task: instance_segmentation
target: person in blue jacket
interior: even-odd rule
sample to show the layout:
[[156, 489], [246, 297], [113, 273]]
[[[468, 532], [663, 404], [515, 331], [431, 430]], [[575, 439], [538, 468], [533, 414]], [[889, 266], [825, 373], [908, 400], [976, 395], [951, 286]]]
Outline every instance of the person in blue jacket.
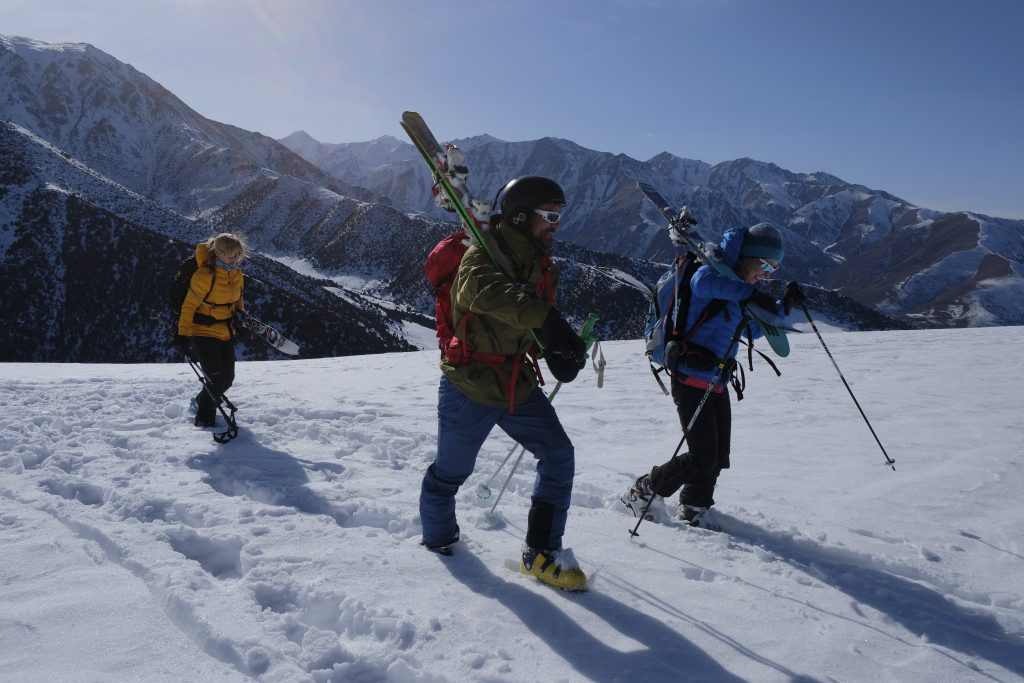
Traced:
[[736, 330], [743, 316], [742, 307], [749, 302], [781, 315], [804, 303], [805, 297], [796, 281], [788, 284], [780, 301], [754, 287], [761, 280], [769, 277], [780, 267], [784, 254], [782, 235], [772, 223], [762, 222], [750, 228], [736, 228], [726, 231], [719, 245], [720, 257], [740, 278], [734, 279], [722, 274], [714, 266], [704, 265], [695, 272], [691, 280], [691, 294], [685, 328], [690, 331], [713, 300], [721, 300], [720, 309], [696, 328], [687, 343], [687, 351], [672, 370], [672, 395], [684, 431], [706, 393], [720, 360], [726, 360], [725, 367], [686, 438], [688, 450], [636, 479], [621, 500], [638, 515], [653, 495], [669, 497], [682, 487], [679, 498], [681, 519], [694, 526], [699, 526], [704, 515], [714, 502], [713, 495], [720, 472], [730, 466], [731, 407], [728, 388], [736, 363], [738, 344], [732, 344], [734, 335], [741, 333], [753, 340], [764, 335], [754, 320], [742, 330]]

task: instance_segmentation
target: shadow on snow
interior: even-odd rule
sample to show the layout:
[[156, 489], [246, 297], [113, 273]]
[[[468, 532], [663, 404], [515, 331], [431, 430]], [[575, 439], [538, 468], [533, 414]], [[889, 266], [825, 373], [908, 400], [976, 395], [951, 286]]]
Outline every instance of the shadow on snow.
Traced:
[[[507, 580], [498, 577], [477, 557], [465, 551], [440, 561], [454, 577], [472, 591], [498, 601], [578, 672], [590, 680], [602, 683], [641, 680], [670, 680], [740, 682], [742, 678], [730, 672], [697, 646], [657, 619], [595, 591], [577, 596], [570, 594], [558, 595], [556, 589], [538, 586], [540, 591], [556, 591], [550, 598], [516, 582], [527, 578]], [[560, 608], [553, 601], [568, 600], [592, 612], [625, 637], [644, 646], [630, 651], [622, 651], [602, 641]], [[788, 671], [782, 667], [767, 663], [797, 681], [811, 680]]]
[[195, 456], [188, 461], [189, 467], [206, 472], [204, 482], [219, 493], [230, 496], [243, 496], [262, 503], [290, 507], [304, 513], [330, 516], [341, 526], [351, 526], [352, 512], [335, 505], [310, 487], [309, 471], [325, 470], [337, 474], [344, 470], [343, 466], [331, 463], [317, 463], [302, 461], [286, 453], [262, 446], [250, 436], [243, 435], [226, 447], [221, 447], [212, 452]]
[[[988, 661], [1019, 675], [1024, 675], [1024, 639], [1005, 630], [994, 616], [974, 611], [958, 604], [937, 589], [873, 566], [878, 562], [869, 557], [845, 549], [824, 547], [806, 538], [798, 538], [786, 533], [773, 532], [718, 511], [715, 519], [721, 521], [725, 533], [739, 541], [761, 548], [800, 571], [843, 592], [861, 604], [869, 606], [929, 644], [941, 646], [968, 656]], [[971, 662], [960, 662], [970, 671], [977, 672], [977, 665]], [[845, 616], [829, 612], [830, 617], [851, 619]], [[815, 607], [809, 603], [800, 601], [802, 606]], [[875, 628], [869, 624], [861, 624], [867, 628]]]

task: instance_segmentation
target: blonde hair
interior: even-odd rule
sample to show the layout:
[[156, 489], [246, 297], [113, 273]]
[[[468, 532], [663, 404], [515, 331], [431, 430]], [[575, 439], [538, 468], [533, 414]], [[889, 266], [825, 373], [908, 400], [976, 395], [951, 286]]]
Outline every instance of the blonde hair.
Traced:
[[237, 263], [240, 263], [246, 259], [249, 253], [249, 247], [246, 238], [240, 234], [223, 232], [209, 238], [206, 243], [210, 256], [210, 263], [219, 256], [223, 257], [233, 254], [237, 254]]

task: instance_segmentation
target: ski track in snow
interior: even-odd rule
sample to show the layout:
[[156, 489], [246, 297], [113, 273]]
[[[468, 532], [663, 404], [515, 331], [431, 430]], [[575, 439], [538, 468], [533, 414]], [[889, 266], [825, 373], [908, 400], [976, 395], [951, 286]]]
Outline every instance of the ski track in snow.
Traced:
[[[781, 381], [762, 366], [748, 377], [748, 400], [734, 404], [734, 468], [723, 474], [712, 518], [724, 531], [691, 529], [673, 520], [671, 500], [653, 506], [659, 522], [644, 521], [635, 540], [617, 496], [638, 471], [664, 460], [679, 437], [671, 405], [650, 381], [636, 341], [604, 345], [610, 364], [605, 389], [595, 390], [591, 378], [564, 388], [556, 402], [579, 454], [567, 541], [591, 577], [591, 592], [564, 596], [503, 569], [523, 539], [533, 475], [529, 454], [511, 479], [498, 515], [488, 513], [509, 469], [493, 479], [491, 499], [478, 499], [475, 488], [493, 474], [512, 444], [500, 431], [491, 436], [457, 502], [463, 540], [452, 558], [438, 558], [419, 549], [418, 493], [421, 474], [434, 455], [436, 372], [434, 352], [298, 362], [240, 363], [232, 399], [239, 409], [240, 436], [225, 446], [191, 426], [186, 407], [196, 388], [180, 366], [9, 365], [0, 369], [0, 544], [18, 551], [0, 572], [0, 590], [47, 583], [34, 566], [91, 586], [94, 571], [116, 584], [113, 612], [165, 635], [148, 639], [145, 655], [113, 654], [132, 638], [127, 635], [95, 663], [97, 678], [176, 680], [176, 676], [269, 681], [627, 680], [630, 672], [647, 671], [651, 680], [675, 680], [681, 670], [700, 680], [1021, 680], [1024, 676], [1024, 605], [1019, 586], [1024, 554], [1019, 542], [1021, 465], [1018, 428], [1004, 404], [1024, 377], [1019, 364], [1001, 375], [977, 344], [1018, 345], [1024, 328], [829, 336], [830, 345], [897, 464], [889, 470], [812, 334], [798, 337]], [[38, 602], [21, 599], [13, 616], [0, 616], [0, 642], [28, 650], [12, 671], [74, 672], [73, 664], [31, 664], [33, 633], [53, 626], [33, 614]], [[971, 405], [949, 400], [950, 378], [921, 375], [935, 361], [955, 376], [954, 358], [971, 385], [987, 387]], [[168, 667], [160, 651], [184, 651], [181, 668]], [[963, 464], [967, 443], [982, 467]], [[144, 617], [147, 600], [161, 615]]]

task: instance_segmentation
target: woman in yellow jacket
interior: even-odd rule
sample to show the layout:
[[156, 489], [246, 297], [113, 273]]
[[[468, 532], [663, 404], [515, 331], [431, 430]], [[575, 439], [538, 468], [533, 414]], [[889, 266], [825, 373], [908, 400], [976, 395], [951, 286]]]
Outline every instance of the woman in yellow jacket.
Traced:
[[[222, 394], [233, 384], [235, 368], [233, 312], [245, 308], [242, 296], [244, 276], [239, 266], [248, 254], [248, 246], [243, 236], [225, 232], [212, 237], [196, 246], [197, 268], [191, 279], [189, 291], [182, 305], [177, 328], [177, 345], [187, 350], [190, 341], [198, 356], [200, 364], [216, 391]], [[194, 424], [200, 427], [209, 427], [215, 424], [216, 402], [206, 391], [201, 390], [195, 400], [197, 406]]]

